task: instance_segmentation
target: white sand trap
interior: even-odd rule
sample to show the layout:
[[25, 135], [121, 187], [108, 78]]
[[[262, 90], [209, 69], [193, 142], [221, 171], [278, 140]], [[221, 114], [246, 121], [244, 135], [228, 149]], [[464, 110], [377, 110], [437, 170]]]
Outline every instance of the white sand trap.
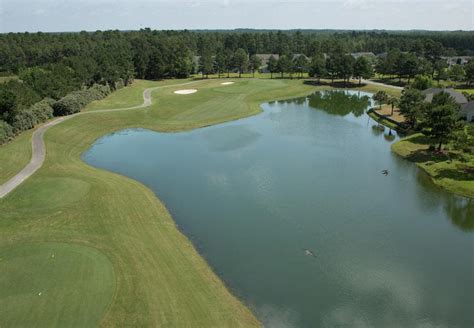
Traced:
[[177, 90], [173, 92], [176, 94], [181, 94], [183, 95], [195, 93], [197, 92], [197, 89], [184, 89], [182, 90]]
[[235, 83], [233, 82], [225, 82], [221, 83], [221, 85], [230, 85]]

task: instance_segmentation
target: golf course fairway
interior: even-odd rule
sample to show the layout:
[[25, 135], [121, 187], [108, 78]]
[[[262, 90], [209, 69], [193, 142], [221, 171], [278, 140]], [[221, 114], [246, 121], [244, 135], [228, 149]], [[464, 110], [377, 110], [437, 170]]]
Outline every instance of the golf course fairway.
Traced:
[[[45, 133], [46, 158], [42, 167], [32, 176], [0, 201], [0, 327], [25, 326], [51, 327], [56, 326], [82, 326], [225, 327], [255, 327], [261, 325], [249, 309], [234, 297], [176, 226], [165, 206], [152, 191], [140, 183], [123, 176], [89, 166], [80, 159], [81, 155], [97, 139], [106, 134], [127, 128], [144, 128], [166, 132], [189, 130], [240, 118], [259, 113], [262, 102], [306, 95], [318, 89], [299, 80], [283, 80], [233, 79], [233, 85], [220, 85], [225, 79], [197, 81], [186, 87], [199, 90], [194, 94], [180, 95], [173, 92], [185, 87], [172, 85], [189, 82], [185, 80], [162, 82], [136, 81], [133, 86], [119, 90], [102, 101], [90, 104], [86, 111], [140, 105], [143, 91], [150, 87], [170, 85], [152, 92], [153, 104], [149, 107], [115, 112], [93, 113], [77, 116], [51, 128]], [[5, 180], [28, 159], [28, 153], [15, 159], [15, 166], [2, 168], [1, 178]], [[15, 149], [27, 151], [30, 140], [28, 133], [14, 144]], [[0, 158], [5, 157], [5, 146], [0, 149]]]

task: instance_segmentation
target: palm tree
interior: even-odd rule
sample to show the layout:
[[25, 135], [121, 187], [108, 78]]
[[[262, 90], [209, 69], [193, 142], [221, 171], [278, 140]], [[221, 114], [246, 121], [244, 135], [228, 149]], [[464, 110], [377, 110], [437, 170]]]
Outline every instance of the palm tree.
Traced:
[[399, 103], [399, 99], [396, 97], [392, 97], [394, 96], [390, 97], [389, 98], [387, 102], [390, 106], [391, 104], [391, 115], [389, 116], [393, 116], [394, 108], [396, 105], [397, 107]]

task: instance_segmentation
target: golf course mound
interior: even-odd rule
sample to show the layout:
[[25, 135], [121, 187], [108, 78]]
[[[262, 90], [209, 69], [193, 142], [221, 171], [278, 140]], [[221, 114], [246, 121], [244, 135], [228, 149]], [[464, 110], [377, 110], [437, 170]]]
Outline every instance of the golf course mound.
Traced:
[[231, 85], [235, 83], [236, 82], [228, 81], [230, 82], [224, 82], [220, 84], [222, 85]]
[[43, 327], [94, 327], [99, 325], [113, 297], [115, 286], [115, 279], [112, 265], [108, 258], [100, 252], [92, 248], [74, 244], [52, 243], [30, 243], [0, 248], [0, 315], [0, 327], [35, 327], [39, 325]]
[[196, 93], [197, 91], [197, 89], [184, 89], [182, 90], [177, 90], [173, 92], [176, 94], [184, 95]]

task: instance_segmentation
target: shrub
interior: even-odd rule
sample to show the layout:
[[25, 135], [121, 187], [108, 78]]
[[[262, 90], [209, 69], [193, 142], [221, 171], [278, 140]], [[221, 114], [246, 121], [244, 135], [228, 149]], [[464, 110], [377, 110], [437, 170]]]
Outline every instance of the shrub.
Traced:
[[79, 112], [83, 108], [89, 103], [93, 101], [102, 99], [106, 96], [111, 92], [109, 85], [99, 85], [95, 84], [91, 88], [74, 91], [62, 98], [53, 105], [54, 113], [55, 116], [61, 116], [70, 115]]
[[421, 90], [425, 90], [433, 86], [433, 81], [431, 78], [431, 77], [423, 75], [416, 75], [414, 81], [413, 81], [411, 86], [416, 89]]
[[35, 103], [27, 109], [22, 110], [16, 113], [12, 121], [13, 132], [16, 134], [22, 131], [27, 130], [32, 128], [39, 123], [41, 123], [53, 117], [53, 110], [52, 106], [55, 101], [49, 98], [45, 98], [39, 102]]
[[2, 120], [0, 120], [0, 144], [2, 144], [10, 140], [14, 137], [13, 128], [6, 122]]

